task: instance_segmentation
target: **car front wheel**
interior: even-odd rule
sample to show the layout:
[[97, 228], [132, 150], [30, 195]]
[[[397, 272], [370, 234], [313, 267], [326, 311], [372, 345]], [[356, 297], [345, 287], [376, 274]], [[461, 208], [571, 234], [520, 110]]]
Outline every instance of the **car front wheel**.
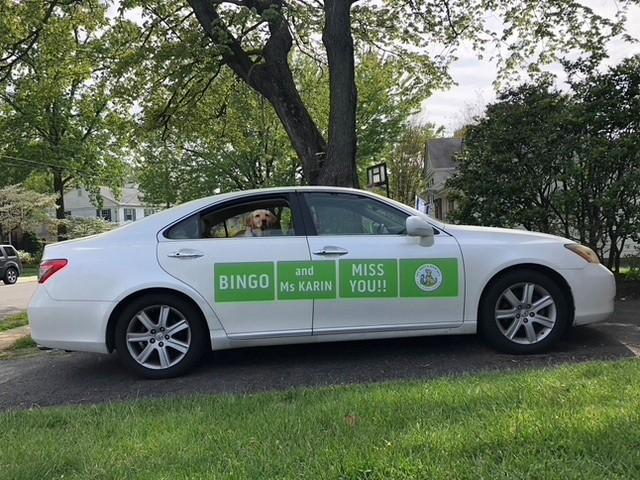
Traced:
[[128, 368], [143, 378], [157, 379], [174, 377], [185, 373], [193, 368], [201, 358], [205, 350], [209, 336], [199, 313], [190, 303], [180, 298], [165, 295], [153, 294], [136, 299], [122, 311], [115, 329], [115, 346], [121, 362]]
[[17, 269], [13, 267], [9, 267], [5, 272], [5, 274], [3, 280], [4, 283], [9, 285], [10, 284], [15, 284], [17, 281], [19, 274]]
[[490, 344], [500, 351], [517, 354], [531, 354], [545, 351], [552, 347], [562, 335], [570, 323], [570, 308], [564, 291], [551, 277], [534, 270], [518, 270], [507, 273], [492, 283], [483, 296], [480, 311], [480, 331]]

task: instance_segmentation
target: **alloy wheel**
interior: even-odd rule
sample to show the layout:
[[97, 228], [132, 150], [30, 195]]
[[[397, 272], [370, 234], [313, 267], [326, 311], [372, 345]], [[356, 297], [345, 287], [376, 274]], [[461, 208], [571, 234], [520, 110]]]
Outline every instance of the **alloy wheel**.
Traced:
[[557, 311], [556, 302], [548, 291], [539, 284], [528, 282], [512, 285], [503, 291], [496, 302], [494, 318], [501, 333], [509, 340], [515, 343], [529, 345], [537, 343], [547, 337], [553, 329], [556, 323]]
[[130, 354], [137, 363], [147, 368], [156, 370], [161, 369], [166, 369], [180, 362], [188, 353], [192, 339], [190, 326], [184, 315], [175, 308], [167, 305], [155, 305], [144, 308], [130, 319], [126, 333], [126, 343]]
[[15, 283], [17, 280], [17, 276], [18, 278], [17, 272], [13, 269], [9, 269], [6, 274], [8, 282], [11, 283]]

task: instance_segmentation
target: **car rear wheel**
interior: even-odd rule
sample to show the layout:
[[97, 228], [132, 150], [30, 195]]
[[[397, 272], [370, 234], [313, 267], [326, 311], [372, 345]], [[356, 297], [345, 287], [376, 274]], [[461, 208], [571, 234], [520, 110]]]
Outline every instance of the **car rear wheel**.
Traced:
[[201, 358], [206, 348], [209, 335], [199, 312], [188, 302], [178, 297], [156, 294], [152, 294], [136, 299], [122, 311], [115, 329], [115, 345], [119, 358], [125, 366], [140, 376], [153, 379], [169, 378], [184, 374], [193, 368]]
[[6, 284], [15, 284], [17, 281], [19, 274], [18, 270], [17, 269], [13, 267], [9, 267], [5, 272], [4, 279], [3, 277], [3, 282]]
[[570, 322], [570, 308], [564, 291], [552, 278], [538, 271], [525, 269], [509, 272], [492, 283], [482, 298], [480, 312], [480, 331], [490, 344], [500, 351], [517, 354], [531, 354], [546, 351], [555, 344], [565, 331]]

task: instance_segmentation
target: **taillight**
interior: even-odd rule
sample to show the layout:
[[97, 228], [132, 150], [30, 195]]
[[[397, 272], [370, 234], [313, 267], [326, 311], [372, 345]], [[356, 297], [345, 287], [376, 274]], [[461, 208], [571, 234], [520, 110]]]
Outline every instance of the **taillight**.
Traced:
[[46, 260], [41, 263], [39, 269], [38, 279], [38, 283], [43, 283], [56, 272], [60, 270], [65, 267], [68, 263], [68, 259], [52, 259], [50, 260]]

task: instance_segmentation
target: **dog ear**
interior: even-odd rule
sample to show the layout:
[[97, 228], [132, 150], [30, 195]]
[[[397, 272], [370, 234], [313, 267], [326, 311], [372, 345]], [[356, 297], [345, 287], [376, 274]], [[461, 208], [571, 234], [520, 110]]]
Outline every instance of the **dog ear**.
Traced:
[[250, 212], [246, 214], [245, 221], [246, 226], [250, 228], [252, 227], [252, 212]]

